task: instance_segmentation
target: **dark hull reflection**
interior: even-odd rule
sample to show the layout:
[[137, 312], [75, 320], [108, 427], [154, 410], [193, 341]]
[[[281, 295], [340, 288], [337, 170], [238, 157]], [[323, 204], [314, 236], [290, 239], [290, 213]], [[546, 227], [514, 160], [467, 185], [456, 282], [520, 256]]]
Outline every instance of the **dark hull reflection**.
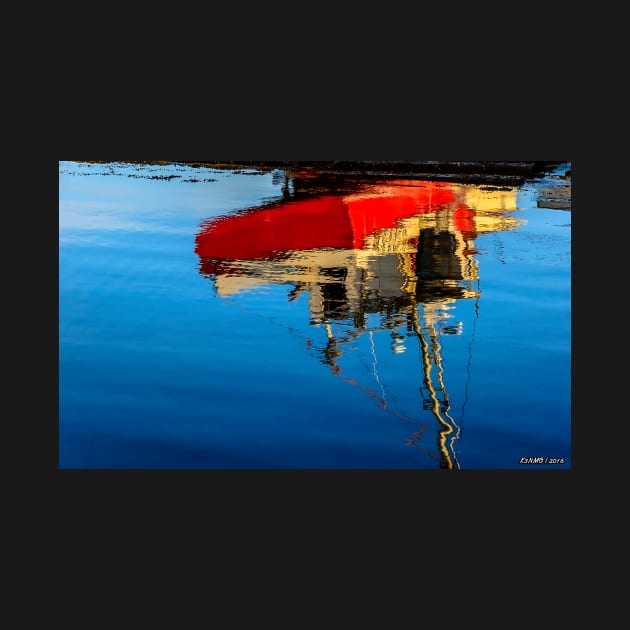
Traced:
[[[441, 336], [462, 334], [462, 323], [454, 322], [452, 312], [458, 299], [480, 299], [479, 281], [474, 242], [480, 233], [516, 228], [518, 221], [509, 214], [516, 209], [516, 189], [492, 189], [472, 185], [400, 180], [382, 184], [362, 185], [358, 191], [347, 195], [330, 194], [308, 199], [287, 198], [282, 202], [221, 217], [204, 223], [196, 239], [196, 251], [200, 260], [200, 273], [213, 281], [218, 295], [224, 297], [269, 284], [289, 284], [288, 301], [307, 294], [311, 325], [326, 330], [326, 344], [309, 348], [336, 375], [357, 386], [356, 380], [345, 377], [339, 363], [347, 348], [358, 336], [383, 331], [390, 333], [392, 353], [405, 352], [405, 336], [417, 337], [422, 379], [420, 407], [437, 421], [437, 449], [430, 452], [444, 469], [458, 468], [457, 445], [462, 429], [452, 416], [440, 343]], [[408, 445], [421, 449], [426, 427], [409, 436]]]

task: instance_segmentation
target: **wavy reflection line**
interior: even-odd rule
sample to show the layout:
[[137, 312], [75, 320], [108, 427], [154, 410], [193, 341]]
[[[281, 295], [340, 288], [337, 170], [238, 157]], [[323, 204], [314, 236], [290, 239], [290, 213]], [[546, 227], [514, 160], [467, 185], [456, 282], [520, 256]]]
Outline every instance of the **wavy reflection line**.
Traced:
[[376, 356], [374, 343], [373, 336], [373, 331], [369, 330], [369, 335], [371, 348], [371, 352], [373, 359], [373, 371], [375, 379], [380, 388], [382, 393], [382, 399], [384, 408], [387, 406], [387, 402], [384, 388], [381, 382], [378, 374], [377, 365], [378, 361]]
[[463, 423], [466, 407], [468, 402], [470, 382], [472, 374], [471, 370], [472, 360], [472, 348], [476, 334], [477, 323], [479, 319], [479, 303], [481, 291], [480, 284], [480, 279], [477, 281], [478, 295], [475, 300], [474, 305], [475, 316], [473, 322], [471, 337], [468, 347], [468, 360], [466, 366], [467, 377], [464, 392], [464, 399], [462, 403], [461, 414], [461, 422]]
[[444, 400], [445, 408], [443, 412], [450, 422], [451, 427], [456, 429], [455, 434], [451, 436], [449, 443], [449, 451], [452, 455], [455, 465], [459, 468], [454, 446], [456, 441], [460, 438], [461, 428], [450, 414], [448, 413], [451, 408], [450, 401], [444, 380], [444, 371], [443, 360], [441, 354], [441, 346], [437, 335], [434, 326], [431, 326], [431, 337], [433, 345], [432, 353], [435, 358], [436, 365], [438, 369], [437, 374], [438, 381], [440, 388], [444, 395]]
[[[441, 426], [438, 432], [438, 445], [442, 458], [441, 467], [451, 469], [455, 466], [459, 469], [459, 464], [454, 453], [450, 451], [447, 445], [447, 436], [453, 433], [453, 425], [443, 418], [441, 414], [440, 405], [436, 390], [433, 384], [431, 376], [431, 356], [432, 350], [422, 331], [420, 323], [418, 310], [414, 309], [412, 316], [412, 323], [413, 329], [419, 341], [420, 345], [424, 379], [425, 385], [429, 393], [432, 404], [431, 411]], [[434, 326], [430, 323], [427, 327], [431, 328]], [[433, 336], [436, 332], [433, 328]]]

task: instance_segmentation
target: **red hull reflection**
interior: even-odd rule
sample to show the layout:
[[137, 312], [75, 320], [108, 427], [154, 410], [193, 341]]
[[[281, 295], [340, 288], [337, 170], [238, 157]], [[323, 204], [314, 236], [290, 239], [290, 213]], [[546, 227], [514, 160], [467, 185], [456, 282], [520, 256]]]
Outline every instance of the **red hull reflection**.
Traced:
[[[364, 247], [366, 238], [382, 229], [394, 227], [399, 220], [418, 214], [438, 211], [454, 200], [454, 192], [448, 185], [431, 182], [404, 182], [403, 186], [393, 182], [387, 186], [374, 187], [366, 192], [346, 196], [328, 195], [306, 200], [290, 200], [271, 207], [251, 209], [243, 213], [216, 219], [205, 223], [201, 232], [197, 235], [195, 252], [203, 259], [254, 260], [280, 258], [285, 252], [327, 248], [356, 250]], [[463, 232], [474, 227], [465, 213], [461, 217]]]

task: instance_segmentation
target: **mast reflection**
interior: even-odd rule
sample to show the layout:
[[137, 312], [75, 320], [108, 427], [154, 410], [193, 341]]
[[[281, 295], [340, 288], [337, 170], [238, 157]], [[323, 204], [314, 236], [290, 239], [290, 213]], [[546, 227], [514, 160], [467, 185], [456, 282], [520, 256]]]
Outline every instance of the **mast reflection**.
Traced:
[[368, 335], [373, 359], [374, 377], [382, 393], [363, 387], [383, 407], [387, 407], [383, 385], [379, 379], [374, 341], [375, 333], [387, 331], [390, 337], [389, 348], [394, 355], [406, 352], [406, 339], [417, 338], [422, 378], [422, 409], [434, 418], [437, 428], [437, 452], [422, 446], [426, 431], [426, 426], [408, 437], [407, 445], [427, 451], [439, 461], [439, 468], [458, 469], [457, 449], [462, 427], [453, 418], [440, 339], [444, 336], [463, 334], [463, 323], [455, 321], [454, 312], [458, 300], [475, 300], [475, 314], [478, 318], [479, 272], [474, 243], [480, 234], [514, 229], [522, 222], [510, 214], [516, 210], [516, 188], [496, 188], [473, 185], [409, 180], [398, 180], [377, 184], [363, 184], [349, 194], [325, 194], [302, 199], [286, 195], [282, 201], [259, 208], [252, 208], [205, 222], [195, 240], [200, 273], [213, 281], [218, 296], [226, 297], [269, 284], [289, 284], [289, 302], [304, 294], [308, 301], [309, 325], [325, 330], [325, 343], [318, 345], [309, 340], [308, 348], [336, 375], [355, 385], [361, 385], [344, 375], [340, 361], [360, 336]]

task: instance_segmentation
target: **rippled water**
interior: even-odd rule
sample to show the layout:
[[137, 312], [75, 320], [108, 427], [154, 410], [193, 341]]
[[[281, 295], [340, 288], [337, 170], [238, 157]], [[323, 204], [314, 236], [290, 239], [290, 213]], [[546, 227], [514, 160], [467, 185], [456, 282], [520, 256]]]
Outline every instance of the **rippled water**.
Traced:
[[571, 213], [566, 194], [569, 164], [516, 188], [409, 179], [359, 183], [340, 193], [307, 194], [282, 172], [230, 171], [181, 165], [94, 164], [59, 162], [59, 468], [216, 468], [567, 469], [571, 465]]

